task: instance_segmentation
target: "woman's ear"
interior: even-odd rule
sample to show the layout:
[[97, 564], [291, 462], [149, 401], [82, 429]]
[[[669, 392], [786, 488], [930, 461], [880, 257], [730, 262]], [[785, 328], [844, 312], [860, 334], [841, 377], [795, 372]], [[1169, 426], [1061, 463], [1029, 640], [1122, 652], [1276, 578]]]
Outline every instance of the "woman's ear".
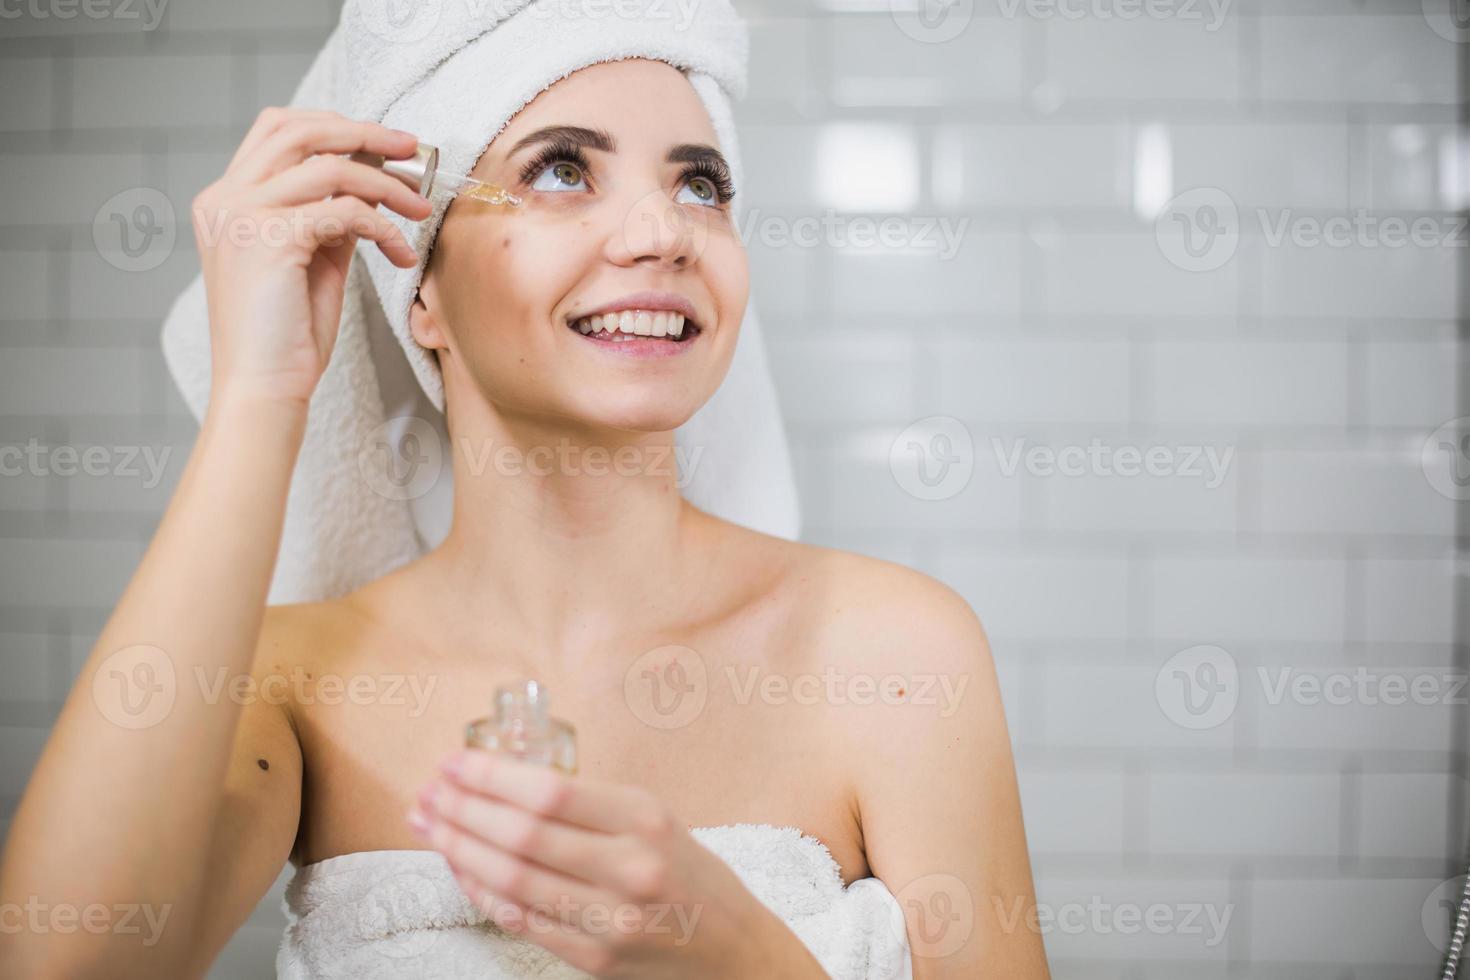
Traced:
[[[417, 343], [423, 347], [435, 350], [447, 349], [447, 340], [437, 312], [439, 307], [432, 294], [432, 286], [425, 281], [416, 292], [409, 314], [409, 322], [411, 333]], [[427, 303], [424, 294], [426, 290], [431, 294]]]

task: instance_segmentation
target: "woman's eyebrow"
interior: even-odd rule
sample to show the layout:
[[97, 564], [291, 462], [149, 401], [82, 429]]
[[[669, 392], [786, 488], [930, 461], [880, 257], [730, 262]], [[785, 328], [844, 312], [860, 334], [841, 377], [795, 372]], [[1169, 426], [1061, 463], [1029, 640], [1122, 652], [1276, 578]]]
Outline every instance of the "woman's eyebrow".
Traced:
[[604, 130], [570, 125], [553, 125], [534, 131], [515, 143], [507, 154], [507, 159], [524, 149], [538, 144], [552, 142], [567, 142], [577, 146], [583, 146], [609, 153], [616, 152], [616, 140]]
[[729, 165], [719, 150], [706, 144], [686, 144], [677, 145], [671, 149], [666, 158], [668, 163], [698, 163], [705, 160], [717, 170], [728, 173], [730, 169]]
[[[617, 145], [614, 137], [605, 130], [571, 125], [554, 125], [539, 129], [527, 135], [515, 143], [507, 154], [507, 159], [523, 150], [542, 143], [562, 142], [615, 154]], [[668, 163], [693, 163], [706, 160], [728, 171], [728, 164], [719, 150], [706, 144], [684, 143], [672, 147], [666, 157]]]

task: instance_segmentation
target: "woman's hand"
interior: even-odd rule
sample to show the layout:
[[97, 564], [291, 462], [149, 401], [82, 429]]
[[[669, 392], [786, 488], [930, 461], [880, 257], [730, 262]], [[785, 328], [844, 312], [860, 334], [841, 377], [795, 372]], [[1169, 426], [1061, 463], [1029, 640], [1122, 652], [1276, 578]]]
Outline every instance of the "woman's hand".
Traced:
[[214, 392], [244, 390], [250, 394], [306, 403], [325, 369], [337, 334], [348, 266], [358, 238], [372, 239], [395, 266], [410, 267], [418, 260], [400, 230], [375, 207], [381, 203], [411, 219], [420, 220], [432, 212], [431, 202], [381, 170], [339, 155], [365, 149], [398, 160], [414, 154], [415, 136], [374, 123], [351, 120], [335, 112], [273, 108], [262, 110], [221, 178], [202, 190], [192, 201], [193, 222], [208, 296]]
[[443, 764], [444, 777], [425, 787], [408, 819], [413, 828], [446, 857], [466, 895], [503, 929], [530, 939], [577, 968], [600, 978], [827, 977], [817, 962], [780, 919], [749, 892], [731, 867], [697, 841], [654, 795], [638, 787], [576, 776], [486, 750], [461, 750]]

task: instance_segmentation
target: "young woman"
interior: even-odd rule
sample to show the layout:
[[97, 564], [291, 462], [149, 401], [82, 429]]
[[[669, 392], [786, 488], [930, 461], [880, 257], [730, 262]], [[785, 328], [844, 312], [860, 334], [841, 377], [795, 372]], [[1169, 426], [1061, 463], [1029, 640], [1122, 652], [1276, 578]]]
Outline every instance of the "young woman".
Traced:
[[[663, 62], [633, 58], [579, 70], [537, 96], [496, 138], [473, 172], [525, 198], [514, 211], [456, 201], [440, 230], [411, 318], [414, 338], [436, 353], [444, 380], [455, 483], [449, 537], [423, 557], [336, 601], [267, 607], [266, 597], [308, 402], [332, 349], [352, 241], [202, 246], [214, 350], [212, 398], [194, 452], [156, 535], [70, 694], [19, 807], [5, 852], [0, 901], [168, 907], [168, 920], [151, 946], [118, 931], [23, 929], [0, 938], [18, 976], [201, 976], [289, 860], [303, 867], [362, 852], [433, 848], [445, 855], [466, 895], [495, 908], [494, 921], [594, 976], [824, 977], [814, 957], [689, 828], [752, 824], [796, 828], [828, 850], [844, 884], [876, 876], [901, 900], [916, 978], [1046, 977], [1010, 747], [986, 635], [967, 603], [934, 579], [890, 563], [764, 535], [703, 513], [681, 498], [665, 460], [675, 432], [720, 386], [735, 347], [749, 288], [746, 256], [731, 220], [728, 178], [707, 113], [683, 73]], [[398, 265], [416, 258], [377, 204], [418, 220], [431, 205], [390, 176], [337, 156], [360, 149], [406, 157], [413, 136], [326, 112], [266, 110], [221, 177], [196, 198], [196, 223], [219, 213], [348, 218]], [[578, 731], [580, 772], [572, 776], [487, 753], [454, 751], [498, 683], [536, 676]], [[179, 689], [170, 713], [155, 724], [128, 731], [99, 709], [93, 682], [112, 654], [143, 643], [169, 657]], [[568, 895], [583, 903], [697, 906], [698, 925], [682, 944], [652, 930], [531, 929], [524, 910]], [[675, 728], [652, 727], [626, 692], [631, 667], [664, 649], [703, 668], [702, 708]], [[647, 466], [502, 467], [501, 448], [526, 461], [542, 446], [650, 462]], [[618, 341], [622, 310], [684, 321], [682, 336]], [[219, 695], [219, 677], [252, 680], [264, 697]], [[669, 234], [673, 213], [698, 221], [708, 235]], [[393, 676], [424, 699], [385, 696]], [[362, 677], [379, 696], [340, 696]], [[894, 676], [907, 696], [881, 696]]]

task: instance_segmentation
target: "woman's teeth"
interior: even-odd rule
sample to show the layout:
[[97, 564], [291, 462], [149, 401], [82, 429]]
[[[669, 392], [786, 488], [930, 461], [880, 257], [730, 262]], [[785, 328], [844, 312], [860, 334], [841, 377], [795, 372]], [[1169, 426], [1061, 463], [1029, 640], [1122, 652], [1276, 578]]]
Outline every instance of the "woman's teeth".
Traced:
[[685, 326], [685, 317], [679, 313], [664, 311], [624, 311], [584, 317], [576, 320], [571, 325], [582, 334], [606, 333], [613, 342], [622, 342], [641, 336], [676, 340], [682, 338]]

